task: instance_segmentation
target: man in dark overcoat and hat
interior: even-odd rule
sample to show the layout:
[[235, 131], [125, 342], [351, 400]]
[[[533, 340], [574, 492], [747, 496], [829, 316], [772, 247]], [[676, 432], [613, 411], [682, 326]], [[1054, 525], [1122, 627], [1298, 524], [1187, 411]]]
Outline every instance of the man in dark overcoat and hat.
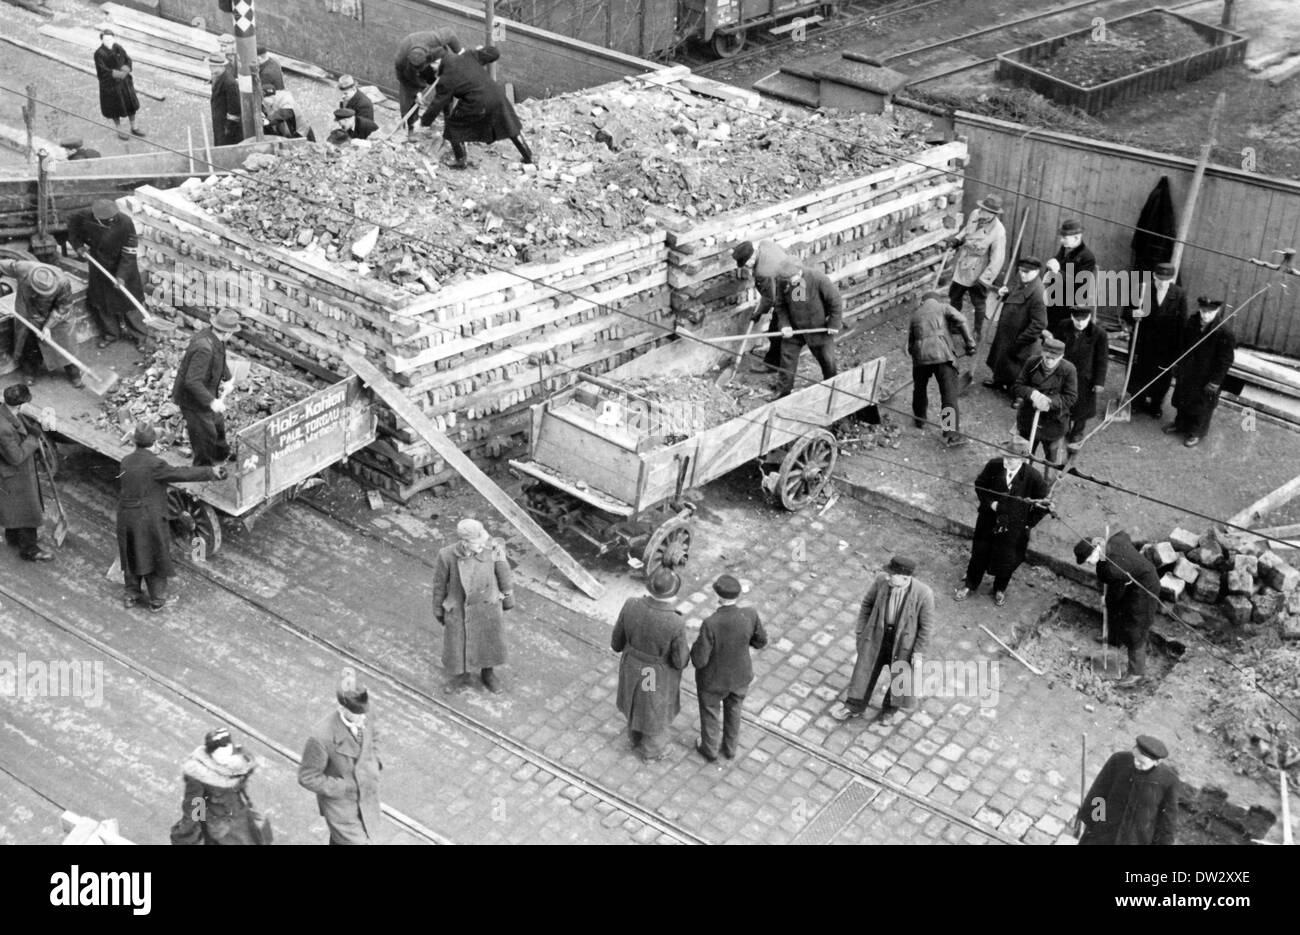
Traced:
[[1074, 219], [1063, 220], [1058, 232], [1059, 247], [1055, 255], [1047, 260], [1044, 275], [1047, 294], [1047, 327], [1059, 336], [1068, 324], [1069, 310], [1073, 307], [1094, 307], [1098, 300], [1097, 263], [1094, 253], [1083, 242], [1084, 231], [1080, 222]]
[[[742, 591], [741, 582], [731, 575], [723, 574], [712, 585], [719, 601], [718, 609], [703, 620], [699, 634], [691, 650], [691, 659], [696, 671], [697, 698], [700, 711], [701, 737], [696, 749], [704, 759], [713, 763], [719, 752], [728, 759], [734, 758], [738, 743], [744, 698], [753, 679], [753, 672], [750, 649], [764, 649], [768, 640], [758, 612], [754, 607], [736, 605]], [[719, 707], [723, 713], [719, 740]]]
[[998, 291], [1003, 303], [986, 363], [992, 372], [991, 380], [984, 382], [986, 386], [1009, 392], [1024, 365], [1038, 350], [1040, 336], [1046, 326], [1043, 284], [1040, 278], [1042, 263], [1034, 257], [1025, 257], [1017, 261], [1017, 279], [1011, 287], [1001, 287]]
[[452, 29], [445, 27], [433, 30], [419, 31], [406, 35], [399, 44], [396, 52], [395, 69], [399, 90], [399, 111], [405, 118], [408, 130], [413, 130], [418, 115], [412, 109], [436, 78], [436, 62], [446, 54], [462, 52], [464, 48]]
[[104, 117], [112, 120], [120, 139], [128, 139], [128, 134], [121, 130], [120, 122], [123, 117], [128, 120], [131, 134], [141, 138], [146, 134], [136, 125], [136, 115], [140, 106], [133, 82], [133, 62], [123, 46], [119, 44], [113, 30], [103, 29], [100, 33], [100, 44], [96, 49], [93, 56], [99, 87], [99, 98], [101, 113]]
[[379, 750], [378, 734], [370, 708], [368, 689], [358, 681], [355, 671], [349, 667], [344, 669], [336, 691], [337, 708], [317, 726], [306, 742], [301, 758], [298, 779], [300, 785], [317, 796], [319, 810], [329, 828], [329, 845], [370, 845], [376, 843], [381, 830], [382, 815], [378, 789], [383, 765]]
[[518, 151], [524, 164], [533, 164], [533, 153], [522, 137], [522, 124], [500, 85], [493, 79], [485, 66], [499, 59], [499, 52], [491, 46], [476, 50], [442, 55], [435, 68], [437, 79], [436, 90], [421, 119], [421, 126], [428, 128], [439, 115], [444, 115], [443, 138], [450, 142], [454, 158], [450, 166], [456, 169], [468, 168], [467, 142], [491, 143], [508, 138]]
[[1217, 320], [1224, 305], [1222, 300], [1200, 297], [1198, 301], [1199, 310], [1184, 320], [1180, 336], [1180, 351], [1183, 356], [1175, 368], [1174, 406], [1177, 411], [1175, 421], [1164, 429], [1165, 434], [1184, 434], [1186, 447], [1196, 447], [1207, 432], [1222, 389], [1222, 385], [1235, 359], [1235, 336], [1230, 326]]
[[230, 457], [231, 450], [227, 441], [225, 424], [226, 398], [232, 378], [226, 355], [226, 345], [241, 328], [240, 314], [234, 309], [227, 308], [210, 315], [208, 327], [196, 333], [191, 339], [178, 366], [172, 392], [172, 401], [180, 408], [186, 427], [194, 464], [198, 466], [222, 463]]
[[150, 335], [139, 309], [120, 291], [124, 289], [140, 303], [144, 300], [143, 284], [138, 265], [138, 240], [133, 219], [108, 198], [93, 201], [91, 208], [70, 213], [67, 224], [69, 244], [80, 258], [92, 257], [106, 272], [107, 276], [94, 265], [89, 266], [86, 303], [101, 331], [98, 347], [102, 349], [125, 335], [141, 347]]
[[680, 709], [680, 675], [691, 656], [683, 619], [672, 603], [681, 585], [680, 577], [669, 569], [660, 567], [653, 572], [647, 581], [648, 596], [627, 599], [616, 621], [611, 638], [611, 650], [621, 653], [616, 706], [626, 716], [630, 742], [646, 761], [658, 760], [667, 755], [668, 730]]
[[1031, 454], [1028, 441], [1016, 435], [1006, 446], [1007, 455], [990, 459], [976, 478], [975, 489], [979, 504], [969, 562], [963, 584], [955, 590], [954, 599], [961, 602], [978, 589], [986, 573], [993, 574], [993, 595], [995, 604], [1002, 607], [1006, 602], [1006, 591], [1012, 576], [1026, 555], [1030, 532], [1050, 511], [1047, 485], [1041, 473], [1026, 460]]
[[200, 482], [224, 479], [224, 468], [208, 466], [194, 467], [175, 466], [168, 463], [153, 450], [157, 440], [156, 430], [148, 423], [137, 423], [133, 433], [134, 450], [122, 460], [116, 526], [118, 547], [124, 582], [124, 604], [127, 609], [145, 603], [152, 612], [159, 612], [176, 602], [167, 595], [168, 579], [174, 574], [169, 545], [171, 541], [167, 488], [172, 483]]
[[932, 589], [915, 578], [916, 560], [904, 555], [894, 555], [876, 577], [866, 594], [859, 610], [856, 631], [858, 654], [844, 702], [831, 710], [832, 717], [842, 720], [861, 716], [868, 705], [880, 676], [885, 673], [887, 688], [881, 708], [880, 721], [888, 726], [904, 711], [914, 708], [921, 685], [919, 667], [933, 630], [934, 598]]
[[1146, 650], [1160, 592], [1160, 577], [1156, 565], [1137, 549], [1126, 531], [1120, 529], [1106, 541], [1099, 537], [1081, 540], [1075, 545], [1074, 552], [1078, 564], [1094, 563], [1097, 576], [1104, 586], [1108, 628], [1107, 640], [1110, 644], [1127, 648], [1129, 668], [1128, 673], [1115, 687], [1125, 689], [1134, 688], [1143, 683], [1146, 676]]
[[450, 679], [445, 688], [449, 692], [468, 688], [476, 672], [483, 683], [493, 694], [503, 691], [495, 669], [507, 661], [507, 650], [504, 635], [504, 611], [514, 608], [512, 573], [503, 541], [491, 537], [481, 522], [468, 517], [457, 524], [457, 542], [438, 551], [433, 568], [433, 609], [435, 618], [443, 628], [442, 663]]
[[1163, 761], [1168, 757], [1168, 749], [1159, 739], [1147, 735], [1138, 736], [1133, 750], [1116, 753], [1109, 758], [1092, 784], [1078, 812], [1083, 831], [1080, 845], [1172, 845], [1176, 843], [1179, 801], [1179, 778], [1177, 772]]
[[0, 527], [4, 528], [5, 542], [17, 548], [22, 559], [30, 561], [51, 561], [54, 555], [39, 546], [38, 533], [44, 519], [44, 507], [38, 479], [36, 459], [39, 455], [41, 444], [38, 428], [28, 422], [20, 412], [20, 407], [31, 400], [31, 392], [25, 384], [15, 384], [5, 388], [0, 413]]
[[1075, 307], [1070, 310], [1070, 321], [1060, 334], [1053, 335], [1063, 341], [1065, 361], [1074, 367], [1077, 379], [1077, 398], [1070, 413], [1069, 430], [1066, 436], [1067, 448], [1075, 451], [1083, 439], [1087, 421], [1096, 415], [1097, 402], [1105, 387], [1109, 347], [1107, 333], [1095, 321], [1092, 307]]
[[[1066, 437], [1071, 425], [1071, 415], [1078, 396], [1078, 380], [1074, 365], [1064, 358], [1065, 343], [1050, 333], [1045, 332], [1041, 342], [1042, 352], [1028, 359], [1016, 381], [1012, 394], [1021, 402], [1017, 415], [1017, 432], [1031, 442], [1031, 456], [1039, 447], [1043, 450], [1045, 460], [1054, 465], [1064, 464], [1066, 454]], [[1038, 417], [1036, 432], [1034, 426], [1036, 413]]]
[[1163, 262], [1156, 265], [1148, 285], [1140, 291], [1135, 307], [1123, 310], [1123, 320], [1133, 336], [1133, 363], [1127, 391], [1133, 395], [1132, 408], [1159, 418], [1163, 415], [1163, 403], [1174, 377], [1173, 365], [1181, 350], [1179, 345], [1182, 326], [1188, 312], [1185, 290], [1175, 282], [1176, 271], [1172, 264]]

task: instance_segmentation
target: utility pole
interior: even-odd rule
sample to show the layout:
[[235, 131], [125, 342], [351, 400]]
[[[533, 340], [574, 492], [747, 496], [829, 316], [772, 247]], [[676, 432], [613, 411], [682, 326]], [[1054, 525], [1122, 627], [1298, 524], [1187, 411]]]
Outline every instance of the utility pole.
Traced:
[[240, 92], [243, 139], [263, 139], [263, 123], [261, 102], [262, 92], [256, 52], [257, 44], [255, 28], [254, 0], [233, 0], [232, 7], [236, 45], [238, 83]]

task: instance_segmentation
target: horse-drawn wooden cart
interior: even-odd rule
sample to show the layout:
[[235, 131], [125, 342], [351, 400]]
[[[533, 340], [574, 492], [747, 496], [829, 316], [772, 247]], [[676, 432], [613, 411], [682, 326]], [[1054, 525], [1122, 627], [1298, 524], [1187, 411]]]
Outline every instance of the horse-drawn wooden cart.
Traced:
[[830, 426], [874, 402], [882, 379], [884, 358], [877, 358], [707, 429], [683, 436], [682, 423], [670, 406], [639, 398], [618, 383], [585, 375], [574, 385], [533, 406], [529, 460], [509, 462], [515, 470], [532, 479], [525, 487], [525, 506], [542, 524], [578, 535], [604, 553], [626, 549], [628, 563], [650, 574], [658, 567], [678, 568], [688, 561], [691, 544], [690, 518], [696, 509], [685, 494], [750, 461], [758, 461], [765, 489], [790, 511], [808, 506], [825, 487], [836, 464], [839, 446]]

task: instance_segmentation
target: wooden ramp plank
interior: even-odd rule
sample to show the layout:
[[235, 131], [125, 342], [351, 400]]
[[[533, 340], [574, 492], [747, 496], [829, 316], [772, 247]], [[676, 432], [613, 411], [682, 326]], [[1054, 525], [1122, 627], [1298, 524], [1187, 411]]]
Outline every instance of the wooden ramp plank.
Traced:
[[1263, 516], [1285, 505], [1300, 495], [1300, 475], [1283, 485], [1236, 514], [1228, 520], [1228, 524], [1234, 526], [1251, 527]]
[[355, 353], [344, 351], [340, 355], [346, 364], [404, 421], [501, 513], [537, 549], [590, 598], [599, 599], [604, 593], [604, 587], [541, 528], [534, 520], [443, 433], [372, 363]]

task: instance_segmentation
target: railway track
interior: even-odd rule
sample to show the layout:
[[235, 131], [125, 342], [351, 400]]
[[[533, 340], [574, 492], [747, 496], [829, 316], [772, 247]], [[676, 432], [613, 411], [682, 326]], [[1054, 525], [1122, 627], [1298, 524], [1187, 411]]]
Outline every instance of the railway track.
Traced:
[[[544, 752], [514, 738], [479, 717], [455, 707], [382, 662], [296, 622], [245, 589], [230, 575], [220, 571], [220, 561], [198, 564], [177, 551], [176, 565], [245, 606], [261, 621], [322, 650], [341, 662], [366, 672], [373, 686], [386, 690], [391, 698], [397, 695], [510, 755], [512, 759], [528, 764], [594, 797], [622, 815], [633, 818], [674, 842], [694, 844], [711, 843], [706, 836], [679, 822], [672, 821], [608, 785], [590, 778]], [[91, 647], [96, 653], [126, 668], [159, 689], [226, 722], [262, 744], [295, 769], [299, 759], [292, 746], [258, 724], [241, 717], [217, 701], [182, 684], [56, 614], [8, 584], [0, 585], [0, 595], [27, 609], [51, 627]], [[839, 768], [871, 786], [891, 792], [934, 815], [1000, 844], [1016, 842], [859, 764], [837, 757], [789, 732], [746, 713], [749, 728], [799, 750], [805, 756]], [[113, 521], [101, 496], [91, 505], [78, 495], [65, 495], [65, 504], [76, 527], [91, 527], [109, 543], [113, 537]], [[342, 530], [367, 537], [427, 568], [432, 561], [304, 497], [299, 502]], [[384, 811], [394, 824], [419, 840], [437, 844], [455, 844], [451, 837], [385, 804]], [[609, 649], [584, 635], [565, 629], [566, 636], [603, 653]], [[686, 696], [695, 697], [692, 688], [684, 683]], [[34, 786], [31, 791], [48, 799]]]

